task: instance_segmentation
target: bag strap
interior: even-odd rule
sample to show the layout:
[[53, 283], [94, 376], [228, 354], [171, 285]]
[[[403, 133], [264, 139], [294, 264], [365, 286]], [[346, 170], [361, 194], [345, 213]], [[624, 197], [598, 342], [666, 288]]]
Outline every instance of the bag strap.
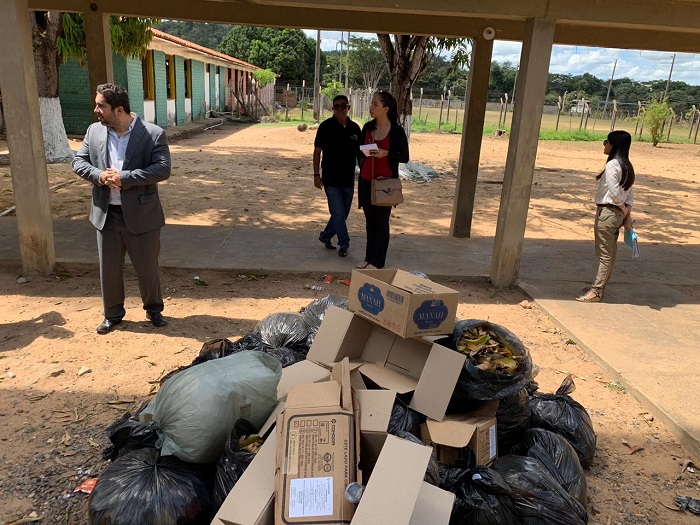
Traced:
[[[375, 164], [374, 163], [374, 156], [371, 157], [372, 165], [372, 174], [371, 172], [372, 180], [376, 179], [375, 178], [374, 169]], [[375, 143], [374, 136], [374, 130], [372, 130], [371, 133], [371, 137], [372, 143]]]

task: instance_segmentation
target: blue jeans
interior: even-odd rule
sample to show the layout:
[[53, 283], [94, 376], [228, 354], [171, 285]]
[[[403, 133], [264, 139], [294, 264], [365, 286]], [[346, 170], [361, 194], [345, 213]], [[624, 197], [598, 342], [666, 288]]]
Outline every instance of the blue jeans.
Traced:
[[340, 187], [323, 185], [327, 198], [330, 218], [325, 228], [318, 237], [323, 241], [330, 241], [336, 234], [338, 238], [338, 246], [348, 248], [350, 240], [347, 228], [346, 220], [349, 215], [352, 203], [354, 191], [354, 186], [346, 186]]

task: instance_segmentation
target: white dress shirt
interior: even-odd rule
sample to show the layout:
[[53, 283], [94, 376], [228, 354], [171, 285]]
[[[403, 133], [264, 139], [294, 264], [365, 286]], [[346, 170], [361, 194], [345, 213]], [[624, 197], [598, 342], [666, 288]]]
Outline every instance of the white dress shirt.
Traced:
[[[138, 116], [132, 113], [133, 120], [125, 133], [120, 138], [112, 128], [108, 128], [108, 147], [109, 167], [117, 170], [121, 172], [125, 158], [125, 156], [131, 132]], [[109, 204], [114, 205], [121, 205], [121, 201], [120, 188], [110, 188]]]
[[633, 203], [633, 188], [631, 187], [626, 191], [620, 184], [622, 176], [622, 167], [617, 159], [613, 159], [607, 162], [604, 173], [600, 178], [595, 200], [596, 204], [620, 206], [624, 204], [631, 207]]

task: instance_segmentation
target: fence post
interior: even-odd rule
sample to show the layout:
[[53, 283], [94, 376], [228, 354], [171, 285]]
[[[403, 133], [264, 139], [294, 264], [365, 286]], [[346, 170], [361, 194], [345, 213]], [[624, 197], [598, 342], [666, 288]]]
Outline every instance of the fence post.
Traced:
[[640, 118], [642, 114], [642, 106], [641, 101], [638, 101], [638, 112], [635, 127], [634, 136], [637, 136], [641, 137], [641, 132], [638, 136], [637, 134], [638, 127], [640, 123]]
[[441, 130], [442, 118], [444, 102], [444, 95], [441, 95], [440, 111], [439, 116], [438, 128], [436, 129], [439, 131]]
[[423, 88], [420, 88], [419, 108], [419, 116], [418, 118], [420, 121], [421, 117], [422, 110], [423, 92]]
[[618, 110], [617, 104], [617, 100], [615, 98], [613, 101], [613, 111], [611, 120], [611, 124], [610, 131], [613, 131], [616, 121]]
[[645, 117], [645, 107], [641, 106], [640, 109], [641, 118], [640, 123], [639, 138], [641, 139], [643, 132], [644, 123]]
[[451, 90], [447, 90], [447, 108], [446, 121], [449, 125], [450, 116], [451, 100]]
[[688, 139], [690, 140], [692, 133], [694, 122], [696, 114], [696, 106], [692, 104], [692, 110], [693, 110], [690, 118]]
[[694, 142], [692, 143], [696, 144], [697, 142], [698, 132], [700, 129], [700, 110], [696, 110], [697, 120], [696, 129], [694, 137]]
[[590, 106], [588, 101], [585, 101], [584, 106], [585, 117], [584, 124], [584, 131], [588, 130], [587, 129], [587, 126], [590, 114]]
[[562, 97], [560, 96], [558, 97], [557, 106], [558, 110], [556, 123], [555, 130], [556, 131], [558, 131], [559, 124], [562, 107], [563, 107], [562, 102]]
[[[581, 106], [580, 104], [581, 110], [581, 117], [579, 125], [579, 131], [581, 131], [583, 127], [583, 125], [585, 114], [586, 101], [584, 97], [578, 102], [582, 102]], [[579, 105], [577, 102], [577, 107], [578, 109]]]
[[504, 102], [502, 97], [500, 98], [499, 115], [498, 124], [497, 129], [502, 129], [502, 122], [503, 116]]

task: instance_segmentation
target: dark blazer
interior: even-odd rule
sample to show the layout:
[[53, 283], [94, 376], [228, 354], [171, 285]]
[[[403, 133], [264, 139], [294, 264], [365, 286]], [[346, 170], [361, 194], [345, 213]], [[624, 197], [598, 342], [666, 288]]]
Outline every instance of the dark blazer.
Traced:
[[[144, 121], [136, 115], [134, 126], [131, 132], [121, 172], [121, 190], [122, 210], [125, 224], [130, 233], [139, 234], [162, 228], [165, 223], [164, 215], [157, 188], [157, 183], [170, 178], [171, 162], [166, 133], [162, 128]], [[103, 230], [108, 210], [110, 188], [99, 183], [100, 173], [109, 167], [108, 160], [108, 138], [107, 127], [98, 122], [92, 124], [88, 129], [81, 147], [72, 162], [72, 168], [79, 176], [93, 184], [90, 222], [99, 230]]]
[[[409, 161], [409, 148], [407, 136], [403, 128], [399, 125], [392, 123], [389, 133], [389, 152], [387, 156], [393, 179], [399, 177], [399, 163], [405, 163]], [[360, 137], [359, 144], [365, 144], [367, 134], [372, 132], [376, 127], [376, 120], [372, 119], [363, 126]], [[358, 161], [361, 170], [364, 162], [367, 158], [362, 154], [358, 156]]]

